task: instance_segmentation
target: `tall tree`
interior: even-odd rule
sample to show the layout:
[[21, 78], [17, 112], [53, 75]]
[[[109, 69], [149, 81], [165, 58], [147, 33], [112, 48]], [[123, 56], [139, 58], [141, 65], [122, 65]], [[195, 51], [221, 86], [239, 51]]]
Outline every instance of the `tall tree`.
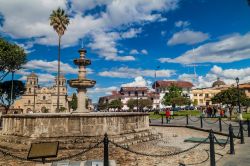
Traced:
[[[225, 105], [229, 108], [230, 118], [230, 120], [232, 116], [232, 112], [236, 105], [237, 107], [238, 103], [238, 92], [237, 88], [233, 88], [235, 87], [231, 88], [230, 88], [226, 90], [222, 91], [218, 93], [212, 98], [211, 99], [213, 103], [217, 103]], [[245, 93], [243, 92], [245, 91], [240, 90], [240, 103], [242, 106], [244, 102], [247, 98]]]
[[57, 78], [58, 76], [57, 91], [57, 110], [59, 110], [59, 99], [60, 91], [59, 86], [60, 68], [60, 58], [61, 42], [61, 38], [64, 34], [65, 30], [66, 32], [67, 27], [70, 22], [69, 20], [69, 16], [67, 15], [63, 9], [59, 8], [57, 10], [53, 10], [49, 18], [50, 20], [50, 24], [57, 33], [58, 35], [58, 73]]
[[72, 98], [72, 99], [69, 103], [69, 107], [71, 110], [72, 108], [74, 112], [77, 108], [77, 98], [76, 93], [73, 93]]
[[2, 81], [10, 72], [14, 73], [17, 70], [21, 69], [23, 64], [25, 64], [27, 60], [26, 57], [27, 56], [23, 48], [15, 44], [12, 44], [2, 38], [0, 38], [0, 73], [1, 73], [0, 77], [0, 81]]
[[[23, 82], [16, 80], [14, 80], [13, 83], [13, 87], [12, 89], [12, 81], [6, 81], [2, 83], [0, 83], [0, 99], [1, 105], [5, 107], [6, 113], [7, 113], [10, 107], [13, 103], [14, 100], [24, 94], [25, 90], [25, 86]], [[10, 92], [12, 91], [13, 88], [13, 92], [14, 93]], [[11, 100], [11, 96], [12, 94], [12, 99]]]

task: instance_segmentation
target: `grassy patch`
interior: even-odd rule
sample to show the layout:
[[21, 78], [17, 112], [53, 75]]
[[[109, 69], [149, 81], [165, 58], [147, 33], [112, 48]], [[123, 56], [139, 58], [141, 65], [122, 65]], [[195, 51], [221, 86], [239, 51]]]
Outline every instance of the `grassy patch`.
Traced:
[[[176, 111], [174, 112], [174, 116], [184, 116], [188, 115], [195, 116], [199, 116], [201, 115], [200, 111], [196, 110], [183, 110], [181, 111]], [[153, 115], [155, 114], [152, 112], [150, 112], [150, 119], [160, 119], [161, 117], [162, 114], [165, 118], [165, 112], [161, 112], [157, 115]]]

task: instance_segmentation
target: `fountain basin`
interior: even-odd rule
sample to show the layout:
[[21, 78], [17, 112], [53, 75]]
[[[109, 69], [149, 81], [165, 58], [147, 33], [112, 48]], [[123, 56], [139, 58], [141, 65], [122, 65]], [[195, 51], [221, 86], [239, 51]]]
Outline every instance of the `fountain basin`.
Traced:
[[134, 113], [136, 112], [129, 113], [125, 112], [121, 113], [104, 112], [99, 112], [97, 113], [90, 113], [86, 114], [82, 113], [76, 114], [63, 113], [59, 114], [46, 113], [38, 114], [8, 114], [2, 116], [3, 120], [3, 124], [2, 135], [9, 135], [29, 137], [33, 138], [52, 137], [60, 137], [85, 136], [90, 137], [103, 136], [107, 132], [108, 135], [118, 135], [131, 133], [135, 133], [141, 131], [149, 130], [149, 117], [147, 113]]

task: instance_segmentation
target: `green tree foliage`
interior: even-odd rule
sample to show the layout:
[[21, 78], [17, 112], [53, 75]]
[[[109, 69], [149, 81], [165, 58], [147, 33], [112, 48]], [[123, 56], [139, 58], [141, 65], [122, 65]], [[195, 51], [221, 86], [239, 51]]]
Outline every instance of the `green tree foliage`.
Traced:
[[69, 107], [71, 110], [72, 108], [74, 112], [77, 108], [77, 98], [76, 93], [73, 93], [72, 98], [71, 102], [70, 100], [69, 103]]
[[162, 103], [165, 105], [172, 105], [173, 109], [176, 105], [190, 105], [191, 103], [190, 99], [186, 97], [182, 96], [182, 92], [181, 88], [178, 87], [173, 84], [174, 85], [171, 85], [168, 89], [169, 92], [165, 94], [165, 96], [163, 98]]
[[[233, 87], [226, 90], [222, 91], [221, 92], [217, 94], [211, 99], [213, 103], [216, 103], [225, 105], [229, 108], [230, 118], [232, 117], [232, 112], [234, 108], [234, 107], [238, 105], [238, 89]], [[240, 104], [243, 105], [244, 103], [244, 101], [248, 101], [247, 98], [246, 93], [245, 95], [244, 91], [240, 90]]]
[[144, 108], [151, 109], [153, 105], [153, 101], [149, 99], [139, 99], [138, 103], [139, 102], [138, 104], [139, 108], [139, 110], [143, 110]]
[[10, 107], [13, 103], [13, 101], [19, 97], [24, 94], [25, 90], [25, 86], [23, 82], [17, 80], [13, 80], [13, 87], [12, 102], [11, 99], [11, 91], [12, 81], [6, 81], [2, 83], [0, 83], [0, 99], [1, 105], [5, 107], [6, 113], [7, 113]]
[[137, 106], [137, 100], [131, 99], [130, 98], [127, 102], [127, 106], [129, 107], [129, 110], [133, 110], [133, 108]]
[[[66, 30], [69, 23], [70, 23], [69, 18], [69, 17], [65, 12], [63, 9], [59, 8], [57, 10], [53, 10], [49, 18], [50, 20], [50, 24], [57, 33], [58, 35], [58, 79], [59, 81], [60, 73], [60, 58], [61, 42], [61, 38], [64, 34]], [[60, 90], [58, 85], [57, 94], [57, 109], [59, 109], [59, 98]]]
[[14, 72], [17, 70], [21, 69], [22, 65], [26, 63], [26, 54], [23, 48], [22, 48], [15, 44], [12, 44], [6, 41], [2, 38], [0, 38], [0, 80], [3, 80], [10, 72]]
[[121, 110], [122, 106], [123, 108], [123, 102], [122, 104], [121, 100], [117, 99], [116, 100], [112, 100], [109, 104], [108, 106], [109, 108], [113, 108], [116, 109]]

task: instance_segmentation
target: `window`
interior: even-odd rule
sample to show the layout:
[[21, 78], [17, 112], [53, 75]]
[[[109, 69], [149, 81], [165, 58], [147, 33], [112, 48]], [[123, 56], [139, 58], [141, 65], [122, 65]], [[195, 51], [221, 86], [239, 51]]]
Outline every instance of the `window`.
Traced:
[[31, 88], [29, 88], [29, 93], [31, 93]]
[[205, 96], [206, 98], [209, 97], [209, 94], [206, 93]]
[[28, 102], [29, 105], [31, 103], [29, 99]]
[[199, 96], [203, 96], [203, 94], [199, 94]]
[[144, 92], [142, 92], [142, 96], [144, 96]]
[[43, 96], [43, 100], [46, 100], [46, 96]]
[[131, 92], [129, 90], [128, 94], [130, 97]]
[[194, 94], [194, 96], [197, 96], [197, 94]]

